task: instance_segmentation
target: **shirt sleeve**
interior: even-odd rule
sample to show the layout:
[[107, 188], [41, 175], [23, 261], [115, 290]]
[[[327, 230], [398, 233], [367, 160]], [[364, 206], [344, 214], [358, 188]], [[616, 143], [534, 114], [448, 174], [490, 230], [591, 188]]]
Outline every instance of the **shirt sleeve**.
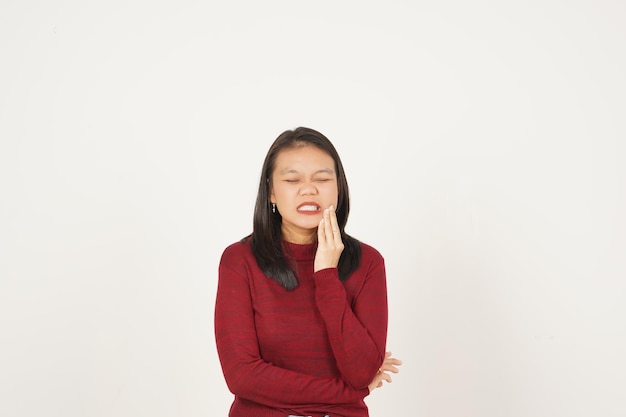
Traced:
[[363, 284], [350, 304], [344, 285], [339, 279], [337, 268], [329, 268], [315, 272], [316, 294], [316, 303], [325, 323], [330, 342], [338, 368], [343, 378], [348, 384], [357, 389], [367, 387], [384, 361], [387, 332], [388, 308], [387, 303], [386, 276], [383, 258], [379, 256], [363, 266], [366, 270]]
[[226, 382], [231, 392], [242, 398], [272, 407], [283, 408], [312, 405], [343, 404], [361, 400], [369, 394], [369, 389], [355, 389], [340, 378], [320, 377], [304, 374], [281, 368], [267, 362], [261, 357], [254, 323], [254, 317], [248, 276], [231, 268], [223, 256], [220, 264], [218, 286], [215, 309], [215, 332], [218, 353]]

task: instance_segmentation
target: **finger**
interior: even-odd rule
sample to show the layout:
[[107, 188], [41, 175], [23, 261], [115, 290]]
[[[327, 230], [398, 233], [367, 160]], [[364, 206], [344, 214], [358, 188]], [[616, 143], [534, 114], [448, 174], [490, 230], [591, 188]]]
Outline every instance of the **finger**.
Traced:
[[392, 381], [392, 379], [390, 375], [384, 372], [381, 372], [380, 374], [380, 378], [388, 383], [391, 383]]
[[397, 373], [398, 369], [395, 365], [397, 364], [386, 362], [382, 364], [380, 368], [382, 370], [396, 370]]
[[325, 228], [324, 224], [325, 222], [324, 218], [322, 218], [319, 223], [317, 233], [318, 231], [318, 244], [321, 245], [325, 244]]
[[324, 212], [324, 222], [325, 236], [326, 238], [330, 243], [333, 239], [333, 228], [331, 220], [330, 208], [326, 208]]
[[332, 231], [334, 240], [337, 241], [341, 242], [341, 236], [340, 229], [338, 223], [334, 206], [330, 206], [329, 212], [330, 224]]
[[402, 362], [400, 359], [394, 358], [391, 357], [391, 352], [386, 352], [385, 356], [384, 363], [392, 363], [398, 365], [402, 364]]
[[398, 373], [399, 371], [399, 369], [392, 365], [384, 365], [381, 367], [381, 371], [385, 371], [387, 372]]

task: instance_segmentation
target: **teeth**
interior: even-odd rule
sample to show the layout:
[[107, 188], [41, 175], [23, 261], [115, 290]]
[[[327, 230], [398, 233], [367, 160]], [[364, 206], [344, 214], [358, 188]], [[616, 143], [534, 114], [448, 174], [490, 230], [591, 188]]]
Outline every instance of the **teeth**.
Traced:
[[317, 211], [319, 210], [318, 206], [312, 205], [305, 205], [298, 208], [299, 211]]

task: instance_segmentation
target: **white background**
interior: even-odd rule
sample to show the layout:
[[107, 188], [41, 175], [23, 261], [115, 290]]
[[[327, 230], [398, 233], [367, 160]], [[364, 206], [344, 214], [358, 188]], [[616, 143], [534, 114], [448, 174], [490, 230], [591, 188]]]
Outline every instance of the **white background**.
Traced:
[[372, 416], [487, 417], [626, 416], [626, 167], [626, 7], [623, 1], [327, 1], [31, 1], [3, 0], [0, 13], [0, 416], [87, 416], [226, 416], [232, 397], [224, 383], [215, 348], [212, 320], [218, 260], [224, 247], [249, 233], [260, 167], [269, 145], [281, 131], [304, 124], [328, 135], [342, 156], [351, 188], [353, 208], [347, 231], [379, 249], [386, 258], [390, 301], [389, 349], [406, 362], [395, 381], [367, 397]]

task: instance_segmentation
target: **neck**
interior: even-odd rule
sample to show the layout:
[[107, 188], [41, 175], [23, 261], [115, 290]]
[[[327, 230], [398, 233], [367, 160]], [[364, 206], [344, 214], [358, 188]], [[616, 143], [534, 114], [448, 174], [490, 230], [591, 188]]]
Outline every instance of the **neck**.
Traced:
[[317, 239], [317, 229], [303, 229], [292, 229], [283, 225], [281, 229], [283, 239], [288, 242], [298, 244], [308, 244], [315, 243]]

